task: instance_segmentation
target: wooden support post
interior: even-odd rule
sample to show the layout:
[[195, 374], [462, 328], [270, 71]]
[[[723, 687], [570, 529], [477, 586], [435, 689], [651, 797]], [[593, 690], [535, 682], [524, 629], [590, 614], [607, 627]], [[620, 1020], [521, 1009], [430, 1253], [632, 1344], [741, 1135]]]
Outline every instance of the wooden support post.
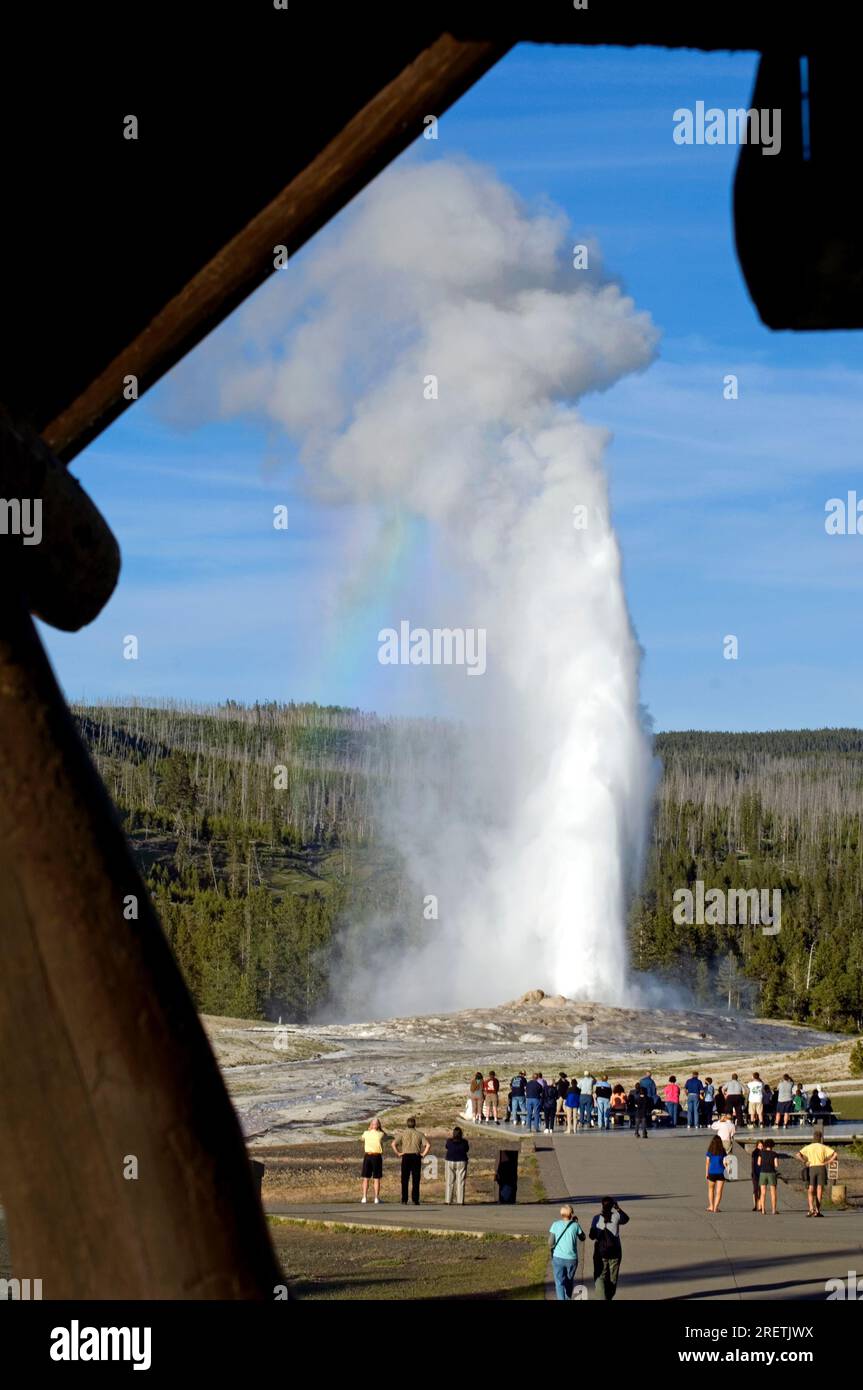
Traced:
[[6, 1211], [15, 1275], [42, 1279], [44, 1299], [265, 1299], [281, 1279], [257, 1196], [240, 1129], [206, 1037], [140, 878], [109, 798], [84, 748], [23, 602], [10, 600], [7, 588], [0, 609], [0, 1198]]

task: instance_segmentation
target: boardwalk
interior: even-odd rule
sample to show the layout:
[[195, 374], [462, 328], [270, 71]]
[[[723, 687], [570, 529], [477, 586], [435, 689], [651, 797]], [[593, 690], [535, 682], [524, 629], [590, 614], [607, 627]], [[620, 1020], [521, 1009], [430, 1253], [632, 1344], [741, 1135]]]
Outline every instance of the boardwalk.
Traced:
[[[719, 1215], [707, 1213], [704, 1157], [708, 1136], [705, 1132], [667, 1134], [657, 1130], [645, 1141], [627, 1131], [535, 1137], [548, 1204], [401, 1207], [400, 1203], [279, 1206], [268, 1210], [309, 1219], [448, 1231], [494, 1231], [525, 1235], [545, 1233], [561, 1199], [571, 1199], [586, 1229], [604, 1194], [614, 1195], [632, 1219], [623, 1232], [624, 1254], [618, 1299], [719, 1299], [824, 1300], [826, 1280], [857, 1271], [863, 1279], [863, 1211], [827, 1212], [823, 1220], [808, 1220], [803, 1191], [779, 1184], [780, 1213], [775, 1217], [752, 1214], [748, 1156], [737, 1148], [741, 1180], [727, 1184]], [[795, 1158], [784, 1163], [785, 1172], [798, 1172]], [[793, 1147], [774, 1133], [779, 1151]]]

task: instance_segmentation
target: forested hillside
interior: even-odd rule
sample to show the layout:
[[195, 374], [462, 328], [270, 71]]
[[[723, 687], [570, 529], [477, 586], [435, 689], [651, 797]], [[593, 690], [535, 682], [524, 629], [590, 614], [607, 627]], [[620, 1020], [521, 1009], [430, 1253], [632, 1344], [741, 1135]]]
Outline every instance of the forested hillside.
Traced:
[[[724, 1006], [753, 1008], [769, 1016], [785, 1016], [831, 1028], [863, 1029], [863, 730], [821, 730], [749, 734], [670, 733], [657, 736], [654, 746], [663, 766], [644, 890], [631, 916], [632, 961], [637, 969], [655, 971], [687, 983], [699, 999]], [[775, 936], [741, 926], [679, 925], [672, 918], [673, 893], [700, 880], [709, 888], [781, 889], [781, 929]]]
[[397, 855], [376, 842], [373, 808], [379, 783], [388, 777], [392, 731], [378, 719], [356, 711], [315, 706], [241, 706], [231, 703], [212, 708], [75, 707], [74, 713], [99, 770], [117, 806], [182, 969], [200, 1009], [207, 1013], [304, 1021], [327, 996], [329, 966], [339, 923], [349, 909], [353, 918], [397, 912], [404, 886]]
[[[206, 1012], [304, 1021], [325, 1001], [342, 925], [400, 918], [413, 891], [396, 852], [380, 832], [376, 811], [411, 745], [429, 738], [446, 750], [446, 729], [440, 723], [399, 725], [354, 710], [310, 705], [238, 705], [208, 708], [77, 707], [76, 718], [122, 817], [173, 946], [199, 1007]], [[656, 751], [663, 764], [643, 893], [631, 911], [631, 951], [633, 968], [685, 984], [700, 1002], [724, 1009], [745, 1008], [834, 1028], [863, 1029], [863, 731], [825, 730], [743, 735], [688, 732], [656, 736]], [[700, 880], [709, 888], [781, 889], [781, 932], [767, 936], [757, 927], [679, 924], [671, 916], [675, 892]]]

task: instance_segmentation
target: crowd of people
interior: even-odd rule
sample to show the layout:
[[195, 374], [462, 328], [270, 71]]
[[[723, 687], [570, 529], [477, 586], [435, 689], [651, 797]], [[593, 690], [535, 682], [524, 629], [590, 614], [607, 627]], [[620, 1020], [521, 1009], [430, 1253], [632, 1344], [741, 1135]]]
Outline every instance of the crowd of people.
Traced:
[[[362, 1188], [361, 1204], [368, 1203], [370, 1187], [374, 1204], [379, 1204], [383, 1169], [384, 1147], [388, 1142], [394, 1155], [400, 1159], [402, 1204], [407, 1205], [409, 1200], [419, 1206], [423, 1161], [431, 1150], [430, 1140], [418, 1127], [416, 1117], [407, 1118], [404, 1128], [395, 1134], [386, 1133], [377, 1117], [372, 1118], [361, 1138], [364, 1150], [361, 1172]], [[470, 1146], [460, 1126], [455, 1126], [445, 1144], [445, 1204], [463, 1204], [465, 1199], [465, 1184]]]
[[834, 1109], [824, 1086], [813, 1086], [809, 1093], [787, 1073], [771, 1085], [755, 1071], [749, 1081], [742, 1083], [736, 1071], [726, 1083], [715, 1084], [711, 1076], [701, 1077], [696, 1070], [682, 1083], [672, 1074], [664, 1084], [657, 1084], [650, 1071], [628, 1089], [621, 1083], [612, 1083], [606, 1073], [597, 1077], [588, 1071], [570, 1077], [562, 1070], [557, 1077], [544, 1077], [542, 1072], [522, 1070], [511, 1078], [504, 1106], [501, 1084], [494, 1071], [476, 1072], [470, 1082], [466, 1115], [475, 1123], [500, 1125], [503, 1109], [503, 1123], [548, 1135], [559, 1128], [572, 1135], [585, 1128], [608, 1130], [628, 1123], [637, 1136], [645, 1136], [653, 1123], [685, 1124], [688, 1129], [709, 1128], [718, 1119], [729, 1116], [738, 1128], [745, 1125], [782, 1128], [801, 1123], [824, 1125], [831, 1123]]
[[[622, 1254], [620, 1228], [630, 1220], [614, 1198], [604, 1197], [587, 1233], [582, 1228], [571, 1205], [565, 1203], [560, 1210], [560, 1218], [551, 1224], [548, 1241], [557, 1299], [573, 1299], [579, 1260], [579, 1246], [589, 1238], [592, 1250], [594, 1287], [598, 1298], [610, 1301], [616, 1293]], [[362, 1167], [362, 1203], [368, 1203], [370, 1189], [374, 1204], [379, 1204], [383, 1170], [384, 1148], [387, 1143], [401, 1164], [401, 1202], [420, 1204], [422, 1161], [430, 1152], [430, 1141], [419, 1128], [415, 1116], [406, 1120], [404, 1129], [394, 1134], [387, 1134], [378, 1118], [371, 1119], [362, 1137], [364, 1152]], [[445, 1201], [447, 1205], [464, 1203], [470, 1144], [457, 1124], [445, 1144]], [[512, 1177], [503, 1173], [499, 1165], [495, 1180], [499, 1183], [501, 1200], [514, 1200], [514, 1192], [505, 1195], [504, 1184]]]
[[[636, 1137], [646, 1136], [656, 1112], [676, 1125], [680, 1111], [690, 1129], [708, 1127], [712, 1132], [705, 1155], [708, 1212], [719, 1215], [737, 1128], [749, 1126], [786, 1128], [795, 1113], [813, 1115], [831, 1112], [820, 1108], [823, 1088], [814, 1088], [809, 1098], [787, 1073], [775, 1087], [768, 1087], [756, 1071], [744, 1088], [736, 1073], [721, 1087], [694, 1072], [682, 1085], [672, 1075], [661, 1091], [649, 1071], [628, 1091], [611, 1084], [605, 1074], [598, 1079], [587, 1073], [572, 1081], [562, 1071], [555, 1082], [522, 1071], [512, 1078], [503, 1119], [538, 1132], [553, 1133], [562, 1116], [567, 1134], [591, 1125], [610, 1129], [616, 1109], [629, 1115]], [[589, 1238], [592, 1244], [594, 1285], [598, 1299], [612, 1300], [616, 1292], [622, 1255], [620, 1228], [630, 1220], [613, 1197], [606, 1197], [586, 1233], [570, 1204], [564, 1204], [550, 1228], [548, 1241], [558, 1299], [573, 1299], [581, 1246]], [[374, 1117], [363, 1134], [362, 1203], [379, 1203], [385, 1144], [401, 1162], [401, 1203], [419, 1205], [423, 1165], [432, 1148], [429, 1140], [411, 1116], [400, 1131], [390, 1135]], [[782, 1156], [773, 1137], [757, 1137], [751, 1152], [752, 1212], [777, 1215]], [[807, 1189], [808, 1217], [821, 1217], [822, 1198], [835, 1152], [824, 1143], [823, 1129], [816, 1127], [811, 1140], [795, 1156], [801, 1163]], [[445, 1204], [464, 1204], [470, 1144], [459, 1124], [445, 1141]], [[499, 1124], [500, 1086], [493, 1070], [486, 1078], [476, 1072], [470, 1087], [470, 1115], [478, 1123]], [[501, 1201], [516, 1201], [514, 1172], [504, 1171], [507, 1152], [502, 1151], [495, 1176]], [[764, 1092], [769, 1090], [775, 1104], [770, 1106]], [[625, 1104], [614, 1104], [614, 1097], [623, 1095]], [[805, 1104], [794, 1107], [795, 1098], [802, 1096]], [[819, 1108], [811, 1108], [812, 1097], [818, 1098]]]
[[[773, 1138], [757, 1138], [751, 1153], [752, 1211], [767, 1215], [767, 1198], [769, 1192], [771, 1213], [776, 1216], [778, 1209], [778, 1182], [783, 1179], [779, 1161], [789, 1156], [778, 1153]], [[822, 1217], [823, 1190], [828, 1181], [828, 1165], [837, 1158], [835, 1151], [824, 1143], [823, 1130], [815, 1128], [811, 1141], [794, 1155], [802, 1166], [802, 1176], [807, 1189], [807, 1217]], [[727, 1174], [726, 1159], [732, 1152], [735, 1124], [727, 1117], [713, 1122], [714, 1134], [707, 1148], [705, 1173], [708, 1191], [707, 1212], [719, 1213]]]

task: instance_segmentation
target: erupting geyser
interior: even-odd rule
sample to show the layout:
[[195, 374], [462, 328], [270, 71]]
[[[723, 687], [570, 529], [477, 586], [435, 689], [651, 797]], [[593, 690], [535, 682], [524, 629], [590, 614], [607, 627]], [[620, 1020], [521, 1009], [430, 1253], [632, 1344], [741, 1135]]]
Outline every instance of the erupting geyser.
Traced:
[[[603, 467], [606, 433], [581, 419], [574, 402], [651, 362], [656, 334], [649, 320], [599, 269], [592, 251], [589, 268], [575, 268], [572, 236], [561, 214], [529, 214], [509, 189], [476, 166], [437, 162], [395, 169], [377, 181], [324, 244], [292, 271], [291, 318], [256, 339], [257, 363], [222, 383], [222, 409], [262, 411], [300, 444], [300, 458], [324, 496], [422, 520], [423, 584], [387, 601], [393, 631], [407, 618], [434, 628], [485, 630], [487, 669], [474, 681], [454, 667], [416, 671], [459, 728], [457, 754], [445, 762], [416, 753], [388, 809], [419, 894], [436, 896], [439, 916], [422, 921], [422, 895], [407, 912], [417, 941], [396, 951], [392, 934], [363, 932], [352, 965], [372, 966], [363, 981], [368, 1009], [406, 1012], [500, 1002], [537, 981], [568, 996], [620, 1002], [626, 991], [625, 911], [642, 860], [652, 783], [651, 754], [639, 715], [639, 652], [628, 616]], [[368, 656], [375, 663], [379, 623], [369, 623]]]

